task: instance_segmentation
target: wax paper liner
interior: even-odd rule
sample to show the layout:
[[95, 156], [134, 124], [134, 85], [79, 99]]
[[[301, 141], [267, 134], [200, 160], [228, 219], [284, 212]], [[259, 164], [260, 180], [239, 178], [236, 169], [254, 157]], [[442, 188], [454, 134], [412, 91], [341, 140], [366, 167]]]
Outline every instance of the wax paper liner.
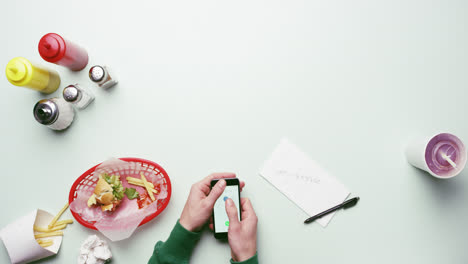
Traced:
[[[78, 190], [76, 199], [70, 205], [70, 209], [74, 212], [80, 214], [81, 218], [89, 222], [94, 222], [94, 226], [105, 236], [112, 241], [117, 241], [125, 239], [131, 236], [135, 230], [145, 217], [156, 212], [158, 208], [159, 200], [167, 198], [167, 186], [161, 183], [164, 181], [161, 175], [156, 175], [154, 171], [139, 164], [134, 162], [127, 162], [114, 158], [104, 162], [96, 168], [92, 175], [94, 179], [91, 185], [85, 187]], [[99, 175], [105, 173], [119, 175], [124, 188], [134, 188], [142, 195], [146, 193], [146, 189], [142, 187], [129, 184], [125, 177], [134, 177], [140, 179], [140, 172], [143, 172], [147, 180], [155, 185], [155, 189], [160, 189], [159, 193], [154, 195], [156, 200], [144, 208], [139, 209], [137, 199], [129, 200], [125, 195], [120, 206], [113, 212], [102, 212], [100, 206], [87, 207], [87, 201], [92, 194]]]

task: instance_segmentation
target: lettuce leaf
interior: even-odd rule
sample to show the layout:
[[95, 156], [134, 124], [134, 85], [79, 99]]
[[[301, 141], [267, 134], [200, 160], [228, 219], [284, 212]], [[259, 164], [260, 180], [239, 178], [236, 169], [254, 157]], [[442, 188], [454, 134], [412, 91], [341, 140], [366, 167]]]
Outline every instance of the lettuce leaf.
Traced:
[[120, 178], [119, 176], [115, 175], [110, 175], [110, 176], [106, 173], [105, 172], [102, 176], [107, 183], [112, 186], [113, 192], [114, 197], [118, 200], [120, 200], [123, 198], [124, 194], [124, 189], [121, 183]]
[[114, 185], [113, 188], [113, 193], [114, 197], [118, 199], [119, 200], [121, 200], [123, 198], [124, 194], [124, 189], [120, 181], [119, 181], [118, 185]]
[[135, 190], [137, 189], [131, 188], [125, 188], [125, 194], [128, 198], [128, 199], [132, 200], [136, 198], [139, 198], [139, 193]]
[[109, 184], [112, 184], [111, 177], [111, 175], [110, 177], [107, 173], [103, 173], [105, 174], [102, 174], [103, 179]]

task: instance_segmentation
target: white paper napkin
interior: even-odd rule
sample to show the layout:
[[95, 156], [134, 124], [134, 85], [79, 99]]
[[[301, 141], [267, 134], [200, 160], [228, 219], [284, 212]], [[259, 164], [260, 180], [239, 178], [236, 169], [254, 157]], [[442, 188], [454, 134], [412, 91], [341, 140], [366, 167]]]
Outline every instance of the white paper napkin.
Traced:
[[[284, 137], [271, 156], [265, 163], [263, 167], [260, 171], [260, 175], [268, 181], [293, 202], [310, 216], [315, 215], [341, 203], [349, 196], [350, 192], [343, 184], [321, 167], [313, 160], [288, 140]], [[331, 213], [317, 220], [316, 221], [325, 228], [335, 213]]]

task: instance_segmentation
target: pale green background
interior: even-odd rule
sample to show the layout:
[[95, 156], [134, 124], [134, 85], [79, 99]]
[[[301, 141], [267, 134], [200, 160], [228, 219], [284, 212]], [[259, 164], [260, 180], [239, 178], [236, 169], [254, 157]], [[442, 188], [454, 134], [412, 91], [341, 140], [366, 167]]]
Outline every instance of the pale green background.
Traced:
[[[156, 241], [166, 239], [181, 211], [192, 183], [214, 171], [234, 171], [247, 184], [242, 196], [251, 198], [259, 218], [258, 233], [259, 260], [265, 263], [468, 263], [468, 170], [452, 180], [437, 180], [407, 164], [402, 151], [407, 142], [414, 136], [449, 131], [468, 141], [467, 106], [468, 35], [468, 1], [378, 0], [280, 0], [116, 1], [2, 1], [0, 20], [2, 27], [0, 62], [5, 66], [12, 57], [23, 56], [59, 71], [63, 80], [61, 88], [76, 81], [96, 92], [96, 101], [78, 115], [71, 128], [60, 134], [35, 123], [32, 114], [33, 103], [45, 96], [30, 90], [12, 86], [1, 73], [2, 115], [0, 144], [1, 198], [1, 227], [36, 208], [57, 212], [64, 204], [73, 181], [88, 168], [110, 157], [135, 156], [159, 162], [168, 172], [173, 184], [173, 196], [167, 209], [153, 221], [141, 228], [128, 240], [111, 244], [115, 263], [146, 263]], [[356, 208], [337, 213], [327, 228], [301, 222], [308, 216], [258, 175], [259, 169], [283, 136], [287, 137], [342, 181], [361, 200]], [[87, 48], [91, 61], [86, 70], [76, 73], [42, 61], [36, 49], [41, 35], [55, 31]], [[76, 263], [80, 243], [93, 232], [76, 223], [67, 229], [59, 255], [40, 263]], [[191, 263], [227, 263], [230, 256], [229, 246], [218, 242], [207, 230], [194, 253]], [[87, 71], [92, 64], [109, 64], [120, 82], [114, 90], [102, 91], [88, 80]], [[0, 246], [0, 263], [8, 263], [7, 250]], [[60, 90], [50, 96], [60, 96]]]

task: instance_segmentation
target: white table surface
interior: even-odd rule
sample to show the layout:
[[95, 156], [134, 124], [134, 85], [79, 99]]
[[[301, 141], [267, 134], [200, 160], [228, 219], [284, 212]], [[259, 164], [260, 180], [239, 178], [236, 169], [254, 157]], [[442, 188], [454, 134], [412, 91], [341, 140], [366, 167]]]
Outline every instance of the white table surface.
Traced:
[[[2, 205], [0, 228], [37, 207], [55, 213], [66, 203], [72, 182], [88, 168], [111, 157], [138, 157], [153, 160], [166, 168], [173, 183], [173, 196], [166, 210], [150, 223], [138, 229], [130, 239], [112, 244], [113, 263], [146, 263], [156, 242], [166, 239], [181, 212], [192, 183], [214, 171], [233, 171], [247, 184], [242, 196], [250, 198], [258, 215], [258, 252], [261, 263], [466, 263], [468, 259], [468, 170], [451, 180], [438, 180], [406, 164], [402, 149], [414, 136], [449, 131], [468, 141], [467, 102], [468, 68], [467, 1], [365, 0], [349, 1], [245, 0], [235, 1], [201, 0], [194, 1], [2, 1], [0, 12], [2, 29], [0, 61], [5, 65], [13, 57], [22, 56], [59, 71], [62, 78], [61, 89], [49, 96], [11, 85], [1, 73], [2, 113], [0, 144], [1, 197]], [[361, 200], [356, 208], [337, 213], [327, 228], [301, 222], [308, 216], [257, 174], [259, 169], [284, 135], [342, 181]], [[59, 134], [36, 123], [32, 115], [33, 104], [41, 98], [59, 96], [63, 86], [77, 82], [91, 88], [96, 94], [96, 101], [86, 109], [78, 112], [76, 120], [68, 130]], [[86, 48], [91, 59], [85, 70], [76, 73], [42, 60], [36, 49], [41, 35], [56, 32]], [[60, 253], [39, 263], [75, 263], [81, 242], [92, 232], [76, 222], [66, 230]], [[217, 242], [207, 230], [194, 252], [191, 263], [229, 263], [229, 245]], [[120, 83], [112, 90], [104, 91], [88, 81], [87, 70], [94, 64], [110, 65]], [[0, 263], [9, 263], [6, 249], [0, 246]]]

